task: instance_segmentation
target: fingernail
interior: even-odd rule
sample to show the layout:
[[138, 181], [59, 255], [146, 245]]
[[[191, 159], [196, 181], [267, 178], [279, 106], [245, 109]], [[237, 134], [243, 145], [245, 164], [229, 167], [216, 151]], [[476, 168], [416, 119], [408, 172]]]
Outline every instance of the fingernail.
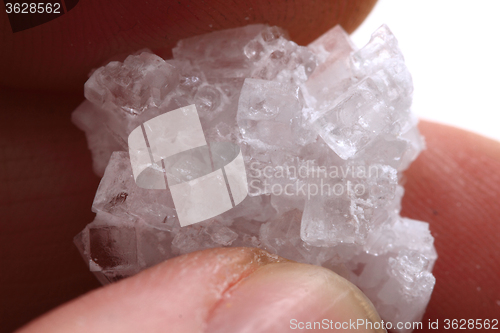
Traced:
[[329, 270], [321, 267], [295, 263], [284, 263], [276, 264], [272, 263], [259, 268], [253, 273], [229, 289], [215, 308], [209, 318], [206, 332], [229, 332], [233, 333], [242, 332], [289, 332], [305, 330], [334, 330], [362, 332], [387, 332], [382, 328], [381, 319], [370, 301], [358, 288], [343, 278]]

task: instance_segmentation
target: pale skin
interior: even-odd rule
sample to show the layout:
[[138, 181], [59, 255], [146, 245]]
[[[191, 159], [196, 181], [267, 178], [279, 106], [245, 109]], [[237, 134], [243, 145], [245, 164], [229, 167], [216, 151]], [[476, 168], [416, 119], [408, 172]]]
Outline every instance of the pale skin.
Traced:
[[[373, 3], [361, 1], [354, 6], [335, 7], [341, 2], [318, 3], [312, 6], [304, 6], [301, 1], [276, 3], [271, 9], [265, 1], [213, 5], [209, 9], [181, 1], [182, 17], [191, 21], [192, 29], [180, 29], [175, 20], [161, 20], [169, 1], [161, 1], [166, 7], [143, 13], [122, 0], [123, 6], [114, 3], [116, 11], [100, 11], [99, 24], [92, 25], [88, 14], [100, 6], [99, 1], [86, 1], [56, 21], [13, 35], [5, 18], [0, 19], [0, 38], [7, 51], [0, 54], [0, 82], [5, 88], [0, 90], [0, 178], [0, 201], [2, 261], [2, 301], [1, 329], [9, 332], [46, 313], [25, 327], [23, 331], [128, 332], [146, 331], [199, 332], [279, 331], [289, 329], [289, 320], [295, 317], [304, 321], [327, 317], [333, 320], [356, 315], [360, 307], [352, 305], [354, 294], [335, 276], [320, 268], [288, 262], [272, 262], [265, 254], [248, 249], [216, 249], [165, 262], [134, 277], [101, 289], [86, 267], [70, 240], [93, 218], [90, 207], [99, 179], [92, 174], [90, 157], [83, 134], [69, 122], [69, 113], [83, 100], [82, 89], [86, 73], [117, 50], [124, 52], [148, 46], [154, 49], [168, 49], [177, 39], [206, 32], [209, 24], [218, 29], [254, 22], [268, 22], [286, 27], [300, 44], [307, 44], [340, 19], [352, 31], [363, 19]], [[500, 207], [497, 203], [500, 190], [500, 143], [465, 131], [429, 122], [421, 122], [419, 127], [427, 142], [427, 148], [405, 174], [406, 178], [402, 215], [430, 222], [439, 256], [434, 272], [438, 283], [423, 320], [498, 318], [500, 294], [500, 266], [497, 256], [500, 246], [496, 239], [500, 233]], [[122, 22], [117, 19], [102, 20], [115, 15], [129, 17], [144, 15], [151, 18], [132, 27], [115, 27]], [[68, 35], [78, 33], [72, 22], [89, 24], [83, 33], [84, 37], [68, 40]], [[312, 16], [318, 24], [304, 25]], [[342, 11], [335, 20], [334, 10]]]

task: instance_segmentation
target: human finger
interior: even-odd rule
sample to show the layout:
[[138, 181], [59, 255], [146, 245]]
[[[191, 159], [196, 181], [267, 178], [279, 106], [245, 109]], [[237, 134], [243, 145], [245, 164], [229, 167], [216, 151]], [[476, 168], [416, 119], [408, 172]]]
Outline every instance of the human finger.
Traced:
[[56, 309], [20, 329], [18, 333], [41, 332], [192, 332], [235, 332], [287, 332], [305, 328], [308, 323], [318, 322], [323, 327], [315, 326], [317, 332], [328, 327], [334, 328], [335, 323], [366, 322], [366, 326], [359, 327], [358, 332], [384, 332], [369, 327], [381, 327], [381, 321], [372, 304], [354, 285], [331, 271], [321, 267], [290, 262], [261, 250], [248, 248], [219, 248], [192, 253], [169, 260], [132, 277], [94, 291]]

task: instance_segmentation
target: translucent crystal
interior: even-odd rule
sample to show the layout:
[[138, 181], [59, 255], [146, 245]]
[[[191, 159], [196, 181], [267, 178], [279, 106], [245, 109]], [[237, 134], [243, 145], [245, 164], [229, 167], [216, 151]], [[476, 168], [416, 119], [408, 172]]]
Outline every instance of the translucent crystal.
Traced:
[[350, 59], [350, 55], [356, 48], [350, 40], [348, 35], [340, 26], [336, 26], [311, 43], [308, 47], [318, 57], [318, 68], [312, 75], [310, 80], [305, 83], [311, 99], [308, 104], [314, 105], [315, 110], [324, 110], [332, 107], [332, 104], [335, 99], [347, 90], [352, 83], [352, 78]]
[[168, 190], [154, 190], [144, 189], [137, 186], [133, 177], [128, 153], [124, 152], [115, 152], [112, 156], [98, 189], [92, 207], [93, 212], [105, 212], [117, 217], [129, 218], [131, 216], [143, 219], [145, 222], [162, 229], [171, 229], [167, 221], [176, 217], [176, 215], [171, 196]]
[[[396, 39], [386, 26], [379, 28], [365, 47], [357, 49], [340, 26], [333, 28], [306, 47], [297, 46], [281, 28], [252, 24], [246, 27], [220, 31], [183, 40], [173, 49], [174, 59], [165, 60], [147, 50], [140, 51], [121, 62], [114, 61], [94, 71], [85, 86], [86, 101], [73, 113], [73, 120], [86, 134], [96, 173], [103, 176], [92, 207], [97, 217], [74, 240], [90, 268], [103, 284], [115, 281], [177, 255], [220, 246], [245, 246], [258, 247], [296, 261], [324, 266], [346, 277], [366, 293], [385, 321], [403, 322], [420, 320], [431, 295], [435, 280], [431, 272], [437, 256], [427, 223], [399, 217], [404, 190], [401, 183], [402, 173], [425, 147], [411, 108], [413, 84]], [[129, 155], [128, 138], [135, 129], [149, 137], [170, 138], [159, 146], [178, 140], [176, 124], [156, 128], [152, 119], [191, 104], [196, 108], [206, 144], [154, 162], [154, 173], [171, 186], [195, 180], [228, 165], [241, 150], [249, 193], [224, 213], [193, 224], [181, 227], [172, 196], [174, 189], [147, 189], [136, 185]], [[159, 147], [143, 138], [142, 153], [150, 159]], [[206, 202], [222, 199], [214, 194]]]
[[158, 105], [166, 94], [176, 87], [178, 83], [178, 78], [174, 73], [177, 68], [165, 62], [162, 58], [147, 52], [143, 52], [136, 56], [129, 57], [122, 63], [115, 61], [111, 62], [107, 65], [96, 70], [85, 85], [85, 95], [87, 99], [93, 103], [106, 109], [111, 109], [116, 112], [123, 112], [127, 114], [136, 115], [142, 113], [147, 104]]
[[307, 143], [312, 142], [315, 138], [314, 133], [304, 128], [304, 120], [302, 114], [303, 104], [303, 100], [298, 86], [291, 84], [264, 80], [246, 79], [240, 94], [237, 117], [237, 122], [244, 140], [263, 152], [268, 151], [272, 147], [287, 148], [293, 152], [296, 148]]

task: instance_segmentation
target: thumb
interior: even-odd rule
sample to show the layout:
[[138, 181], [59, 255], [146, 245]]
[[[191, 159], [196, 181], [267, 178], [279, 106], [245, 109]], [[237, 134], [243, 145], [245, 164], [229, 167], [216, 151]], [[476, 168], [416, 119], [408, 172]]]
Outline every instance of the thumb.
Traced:
[[217, 248], [189, 254], [172, 259], [125, 280], [96, 290], [58, 308], [25, 326], [19, 332], [205, 332], [285, 332], [311, 328], [322, 330], [343, 326], [345, 331], [349, 323], [364, 323], [355, 328], [356, 332], [377, 332], [369, 326], [379, 327], [380, 318], [369, 301], [354, 285], [331, 271], [321, 267], [291, 262], [258, 249], [244, 248]]

